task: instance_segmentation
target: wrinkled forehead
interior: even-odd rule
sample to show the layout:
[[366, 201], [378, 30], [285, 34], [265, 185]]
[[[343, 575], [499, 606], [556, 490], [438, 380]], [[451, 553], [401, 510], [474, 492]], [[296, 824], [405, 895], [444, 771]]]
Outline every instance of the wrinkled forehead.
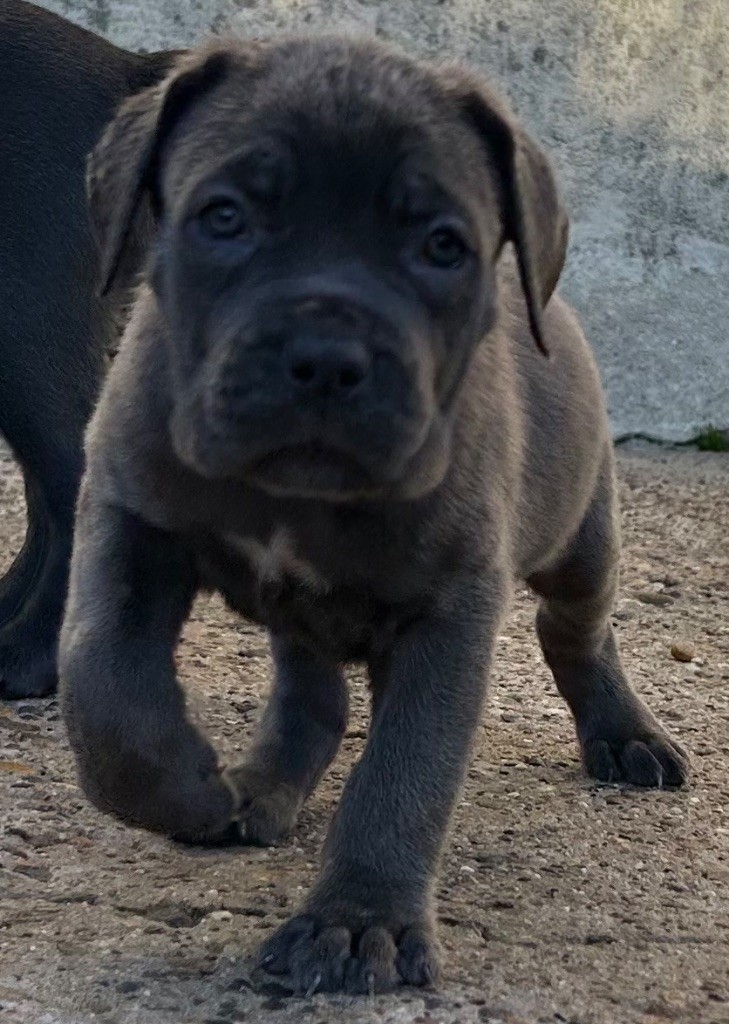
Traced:
[[407, 183], [411, 191], [448, 199], [471, 215], [496, 206], [498, 185], [490, 164], [487, 144], [471, 130], [437, 78], [421, 66], [354, 45], [317, 45], [313, 42], [273, 51], [252, 65], [232, 53], [226, 73], [208, 92], [196, 98], [171, 134], [162, 156], [162, 185], [168, 196], [184, 197], [196, 183], [236, 161], [268, 152], [274, 160], [291, 161], [299, 171], [308, 170], [309, 187], [323, 192], [356, 190], [365, 198], [367, 190]]

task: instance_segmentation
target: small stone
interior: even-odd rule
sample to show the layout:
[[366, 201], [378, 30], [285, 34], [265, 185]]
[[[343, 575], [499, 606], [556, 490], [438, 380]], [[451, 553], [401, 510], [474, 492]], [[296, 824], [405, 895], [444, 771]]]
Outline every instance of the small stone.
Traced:
[[691, 662], [695, 656], [695, 649], [693, 645], [687, 642], [676, 642], [671, 645], [670, 652], [671, 656], [677, 661], [684, 663]]
[[[628, 602], [626, 602], [614, 612], [613, 617], [616, 620], [620, 622], [629, 621], [636, 617], [636, 608], [629, 606]], [[631, 602], [634, 606], [638, 604], [638, 602]]]
[[208, 916], [208, 920], [216, 922], [229, 922], [233, 920], [233, 915], [230, 911], [224, 910], [217, 910], [212, 912]]

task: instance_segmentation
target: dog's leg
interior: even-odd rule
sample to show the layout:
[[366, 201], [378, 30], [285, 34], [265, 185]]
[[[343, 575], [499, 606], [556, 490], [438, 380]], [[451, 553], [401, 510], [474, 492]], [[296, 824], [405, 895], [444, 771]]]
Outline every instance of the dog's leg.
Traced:
[[[24, 545], [0, 586], [0, 694], [6, 697], [38, 696], [55, 688], [58, 637], [67, 587], [73, 535], [74, 507], [83, 468], [83, 435], [101, 383], [105, 364], [104, 345], [114, 328], [107, 308], [89, 300], [94, 286], [90, 268], [81, 258], [73, 262], [74, 274], [47, 274], [33, 264], [33, 274], [16, 294], [6, 280], [0, 288], [0, 297], [16, 315], [12, 333], [0, 332], [0, 428], [22, 470], [26, 487], [28, 526]], [[69, 226], [71, 238], [76, 238], [75, 227]]]
[[26, 596], [31, 590], [42, 569], [49, 540], [50, 525], [46, 519], [47, 514], [39, 490], [31, 479], [25, 478], [25, 493], [27, 516], [27, 528], [24, 543], [4, 576], [0, 580], [0, 632], [21, 612]]
[[230, 777], [239, 795], [241, 837], [252, 843], [273, 845], [288, 834], [305, 799], [312, 791], [336, 754], [346, 727], [348, 707], [346, 687], [339, 667], [324, 663], [286, 638], [273, 638], [272, 645], [276, 672], [272, 692], [252, 747], [241, 764], [231, 770]]
[[683, 749], [670, 737], [630, 685], [623, 670], [610, 617], [613, 608], [618, 579], [619, 533], [612, 456], [608, 458], [600, 478], [595, 497], [575, 538], [556, 566], [531, 578], [528, 582], [542, 598], [536, 619], [541, 646], [561, 694], [565, 697], [574, 715], [584, 766], [590, 775], [602, 781], [623, 781], [642, 786], [679, 786], [687, 779], [688, 761]]
[[74, 503], [82, 468], [82, 435], [84, 423], [80, 423], [71, 437], [62, 437], [51, 431], [47, 437], [39, 438], [31, 453], [15, 448], [25, 476], [28, 526], [24, 545], [0, 585], [0, 694], [7, 698], [39, 696], [55, 689], [57, 644], [66, 591], [72, 544]]
[[59, 661], [63, 709], [84, 790], [96, 806], [130, 823], [186, 840], [205, 841], [223, 836], [235, 812], [233, 789], [220, 774], [214, 750], [186, 717], [184, 695], [174, 674], [173, 651], [198, 583], [191, 558], [175, 539], [116, 507], [98, 507], [81, 495], [67, 610], [62, 630]]
[[365, 751], [347, 784], [327, 841], [322, 872], [300, 914], [283, 926], [263, 947], [258, 962], [269, 972], [286, 975], [292, 988], [303, 992], [344, 990], [354, 993], [386, 990], [401, 981], [420, 986], [434, 981], [439, 967], [432, 891], [441, 847], [466, 765], [472, 737], [479, 720], [492, 646], [506, 602], [506, 577], [491, 575], [488, 579], [463, 581], [440, 614], [419, 622], [399, 638], [386, 662], [371, 666], [373, 683], [379, 694]]

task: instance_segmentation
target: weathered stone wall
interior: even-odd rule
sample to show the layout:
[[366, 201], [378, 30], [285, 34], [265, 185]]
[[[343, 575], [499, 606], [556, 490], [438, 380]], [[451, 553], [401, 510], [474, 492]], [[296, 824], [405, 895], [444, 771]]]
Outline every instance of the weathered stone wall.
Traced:
[[562, 289], [581, 313], [601, 362], [616, 434], [639, 431], [675, 440], [692, 436], [708, 424], [729, 427], [729, 0], [390, 0], [43, 0], [47, 6], [129, 47], [146, 49], [185, 45], [227, 27], [240, 34], [266, 34], [288, 29], [372, 31], [422, 55], [457, 57], [469, 61], [504, 89], [525, 121], [554, 154], [561, 173], [572, 214], [572, 245]]

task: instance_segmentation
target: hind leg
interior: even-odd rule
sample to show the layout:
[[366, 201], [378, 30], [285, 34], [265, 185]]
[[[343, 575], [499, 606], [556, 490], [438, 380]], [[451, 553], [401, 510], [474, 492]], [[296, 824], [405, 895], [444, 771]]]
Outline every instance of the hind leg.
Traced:
[[55, 324], [54, 334], [37, 338], [29, 331], [21, 345], [17, 340], [0, 337], [5, 372], [0, 380], [0, 431], [5, 436], [24, 474], [27, 503], [28, 526], [24, 545], [0, 585], [0, 697], [13, 698], [40, 696], [55, 689], [57, 643], [67, 585], [73, 533], [74, 505], [83, 467], [83, 433], [94, 403], [103, 372], [105, 327], [100, 318], [92, 320], [95, 331], [90, 331], [87, 316]]
[[48, 541], [48, 528], [40, 496], [30, 481], [26, 481], [25, 492], [27, 515], [27, 529], [23, 545], [3, 577], [0, 580], [0, 631], [21, 611], [28, 594], [32, 589], [43, 568]]
[[80, 440], [71, 455], [58, 458], [51, 477], [37, 474], [32, 468], [25, 466], [28, 524], [25, 544], [5, 579], [3, 613], [11, 612], [0, 624], [0, 694], [6, 699], [39, 696], [52, 691], [56, 685], [56, 648], [66, 591], [73, 533], [73, 506], [80, 476], [81, 446]]
[[238, 793], [241, 837], [248, 842], [265, 845], [275, 845], [291, 831], [303, 802], [313, 790], [336, 754], [346, 727], [348, 708], [347, 690], [340, 668], [321, 660], [285, 638], [272, 636], [272, 649], [276, 669], [272, 691], [252, 746], [242, 763], [230, 770], [229, 775]]
[[634, 691], [623, 670], [610, 617], [618, 583], [619, 533], [612, 460], [608, 459], [592, 503], [575, 538], [556, 565], [531, 577], [527, 582], [541, 598], [537, 619], [538, 638], [559, 690], [568, 703], [574, 716], [583, 762], [588, 773], [601, 781], [623, 781], [642, 786], [680, 786], [688, 776], [688, 757]]

